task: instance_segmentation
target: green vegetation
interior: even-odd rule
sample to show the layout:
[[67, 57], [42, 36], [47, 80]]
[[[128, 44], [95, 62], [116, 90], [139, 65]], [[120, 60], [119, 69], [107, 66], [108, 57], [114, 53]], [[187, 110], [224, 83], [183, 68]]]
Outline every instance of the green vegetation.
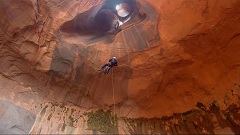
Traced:
[[97, 131], [108, 134], [113, 134], [117, 128], [117, 117], [111, 114], [111, 111], [105, 111], [102, 109], [99, 110], [95, 112], [89, 112], [84, 114], [88, 116], [88, 120], [87, 123], [89, 128], [94, 131]]

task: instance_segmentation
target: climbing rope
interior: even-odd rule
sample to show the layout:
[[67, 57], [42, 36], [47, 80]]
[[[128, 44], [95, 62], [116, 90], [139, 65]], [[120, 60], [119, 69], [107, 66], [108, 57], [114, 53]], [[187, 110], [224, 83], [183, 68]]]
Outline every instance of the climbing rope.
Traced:
[[113, 67], [112, 69], [112, 84], [113, 94], [113, 98], [114, 110], [113, 109], [114, 120], [115, 122], [115, 92], [114, 88], [113, 75], [114, 71], [113, 73]]

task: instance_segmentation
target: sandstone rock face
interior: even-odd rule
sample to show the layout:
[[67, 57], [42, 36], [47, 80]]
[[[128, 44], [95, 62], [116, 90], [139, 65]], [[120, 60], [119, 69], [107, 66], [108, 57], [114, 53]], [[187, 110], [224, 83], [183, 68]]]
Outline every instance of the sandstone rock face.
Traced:
[[[99, 133], [95, 131], [89, 131], [86, 120], [82, 120], [71, 122], [72, 118], [75, 120], [85, 112], [94, 111], [103, 108], [111, 111], [119, 117], [125, 117], [118, 120], [118, 127], [113, 133], [151, 133], [149, 128], [140, 129], [129, 126], [129, 121], [123, 121], [129, 118], [137, 118], [141, 117], [148, 118], [159, 117], [151, 124], [156, 126], [159, 121], [166, 124], [158, 124], [161, 128], [152, 133], [238, 133], [239, 122], [240, 66], [240, 24], [240, 2], [236, 0], [204, 0], [200, 1], [188, 0], [177, 0], [173, 1], [165, 0], [138, 0], [136, 4], [139, 14], [146, 15], [143, 19], [137, 15], [127, 22], [116, 35], [82, 35], [77, 32], [65, 31], [61, 28], [70, 22], [74, 22], [79, 15], [88, 15], [106, 1], [102, 0], [65, 0], [0, 0], [0, 94], [1, 105], [0, 116], [0, 125], [4, 125], [0, 131], [11, 133], [19, 132], [24, 133]], [[109, 74], [105, 75], [97, 70], [113, 56], [117, 56], [119, 65], [111, 69]], [[196, 117], [188, 116], [188, 122], [176, 123], [173, 118], [179, 121], [182, 114], [202, 104], [206, 110], [198, 109]], [[74, 115], [64, 110], [60, 111], [63, 107], [77, 110]], [[13, 123], [16, 119], [26, 119], [29, 123], [19, 122]], [[16, 114], [20, 116], [15, 116], [9, 124], [6, 118]], [[213, 129], [206, 128], [209, 124], [204, 124], [208, 120]], [[31, 124], [36, 116], [36, 120], [30, 131]], [[83, 16], [78, 22], [85, 21]], [[182, 127], [182, 131], [174, 125]], [[213, 114], [216, 119], [210, 119]], [[225, 123], [219, 126], [215, 123]], [[164, 115], [169, 117], [160, 119]], [[213, 102], [215, 108], [211, 108]], [[13, 113], [7, 113], [13, 109]], [[134, 119], [130, 125], [134, 125]], [[194, 123], [191, 127], [188, 123]], [[54, 104], [62, 104], [59, 106]]]
[[1, 134], [28, 134], [31, 128], [34, 123], [35, 119], [35, 115], [27, 111], [20, 107], [10, 103], [11, 102], [3, 101], [1, 99], [0, 104], [1, 109], [0, 112], [0, 130]]

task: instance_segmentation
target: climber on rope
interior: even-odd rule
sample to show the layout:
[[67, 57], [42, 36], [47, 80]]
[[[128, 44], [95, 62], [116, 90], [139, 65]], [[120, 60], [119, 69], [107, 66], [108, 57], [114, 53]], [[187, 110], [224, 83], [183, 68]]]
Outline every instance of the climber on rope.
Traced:
[[104, 72], [104, 74], [108, 74], [110, 70], [113, 66], [118, 66], [117, 62], [117, 58], [116, 57], [112, 57], [109, 61], [109, 62], [103, 65], [99, 70], [99, 71], [103, 70]]

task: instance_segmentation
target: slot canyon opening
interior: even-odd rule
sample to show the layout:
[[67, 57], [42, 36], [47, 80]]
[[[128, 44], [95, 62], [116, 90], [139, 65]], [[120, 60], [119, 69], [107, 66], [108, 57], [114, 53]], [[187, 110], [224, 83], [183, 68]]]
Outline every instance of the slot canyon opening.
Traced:
[[118, 16], [123, 17], [127, 17], [130, 13], [131, 15], [132, 9], [127, 3], [121, 3], [117, 5], [116, 4], [116, 8]]
[[104, 32], [102, 33], [109, 32], [113, 32], [118, 30], [119, 28], [118, 16], [115, 14], [110, 10], [106, 9], [103, 9], [96, 15], [95, 20], [96, 22], [99, 27], [98, 27], [100, 32]]
[[[107, 1], [84, 12], [79, 14], [74, 18], [70, 21], [66, 22], [60, 26], [60, 29], [63, 33], [80, 38], [82, 38], [81, 41], [87, 40], [86, 41], [90, 40], [94, 38], [101, 38], [110, 35], [116, 35], [127, 27], [140, 22], [145, 19], [146, 15], [145, 13], [140, 13], [137, 4], [140, 4], [133, 0], [107, 0]], [[81, 37], [78, 36], [84, 36], [84, 39]]]
[[[95, 18], [95, 20], [99, 27], [102, 32], [106, 32], [113, 33], [116, 31], [118, 31], [121, 25], [122, 25], [131, 19], [131, 16], [133, 12], [133, 5], [131, 5], [128, 3], [122, 2], [124, 3], [118, 3], [114, 5], [114, 4], [110, 6], [106, 7], [105, 7], [98, 12]], [[115, 9], [113, 8], [114, 6], [115, 8]]]

